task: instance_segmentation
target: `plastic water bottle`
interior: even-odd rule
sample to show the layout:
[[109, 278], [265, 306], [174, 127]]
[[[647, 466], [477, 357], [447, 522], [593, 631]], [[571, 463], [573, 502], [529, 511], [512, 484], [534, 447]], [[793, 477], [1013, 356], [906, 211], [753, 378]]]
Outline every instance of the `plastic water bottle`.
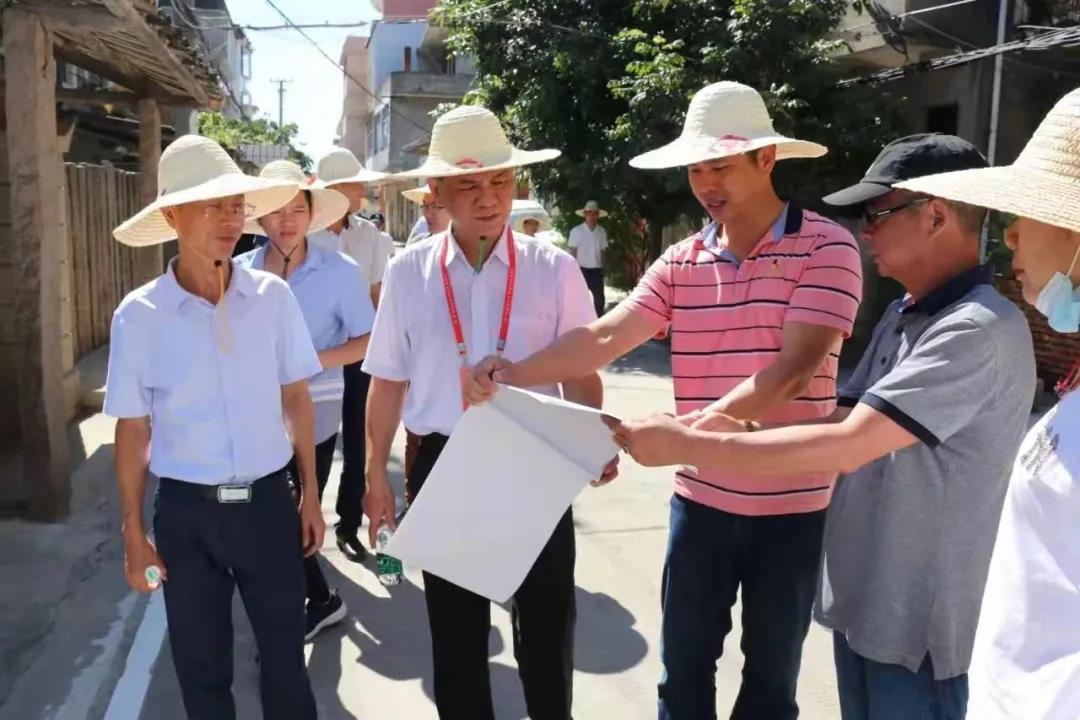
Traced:
[[156, 590], [160, 585], [162, 577], [160, 568], [156, 565], [149, 565], [144, 572], [144, 576], [151, 590]]
[[403, 567], [401, 561], [389, 555], [385, 551], [393, 534], [391, 529], [384, 525], [377, 532], [377, 573], [380, 583], [385, 586], [393, 586], [399, 584], [403, 581]]

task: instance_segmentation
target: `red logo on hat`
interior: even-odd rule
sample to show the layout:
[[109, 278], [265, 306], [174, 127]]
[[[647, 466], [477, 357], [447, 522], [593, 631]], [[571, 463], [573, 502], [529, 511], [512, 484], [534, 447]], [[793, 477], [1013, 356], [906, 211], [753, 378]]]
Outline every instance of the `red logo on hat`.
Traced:
[[476, 169], [484, 167], [484, 163], [478, 160], [470, 158], [464, 158], [455, 163], [455, 166], [462, 169]]
[[719, 154], [737, 152], [741, 152], [750, 141], [747, 137], [731, 134], [727, 134], [714, 139], [709, 144], [706, 149], [708, 153], [715, 153]]
[[309, 185], [313, 185], [317, 180], [317, 176], [315, 175], [310, 175], [306, 177], [306, 184]]

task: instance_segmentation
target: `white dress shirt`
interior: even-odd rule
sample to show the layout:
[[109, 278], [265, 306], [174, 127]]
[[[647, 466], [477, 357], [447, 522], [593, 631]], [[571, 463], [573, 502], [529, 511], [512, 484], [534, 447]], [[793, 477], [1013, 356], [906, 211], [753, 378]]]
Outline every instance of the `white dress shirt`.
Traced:
[[571, 229], [568, 240], [569, 246], [576, 249], [576, 257], [578, 264], [583, 268], [590, 269], [603, 268], [602, 254], [608, 245], [607, 235], [603, 227], [598, 224], [594, 229], [590, 229], [587, 224], [583, 223]]
[[[248, 483], [284, 468], [294, 453], [286, 431], [281, 396], [281, 387], [314, 376], [322, 370], [299, 305], [285, 282], [273, 275], [234, 264], [230, 284], [219, 308], [183, 289], [176, 281], [172, 263], [164, 275], [129, 293], [114, 312], [104, 413], [117, 418], [149, 417], [152, 427], [150, 469], [156, 476], [202, 484]], [[215, 337], [216, 313], [225, 311], [233, 342], [226, 353]]]
[[[462, 414], [461, 367], [439, 266], [441, 251], [446, 233], [440, 233], [400, 251], [389, 266], [363, 371], [382, 379], [410, 382], [404, 409], [404, 423], [412, 432], [449, 434]], [[564, 333], [596, 319], [591, 296], [570, 255], [548, 243], [514, 233], [517, 269], [505, 357], [517, 362], [544, 348]], [[478, 274], [455, 242], [451, 241], [446, 264], [461, 320], [470, 366], [495, 352], [505, 294], [509, 258], [505, 233]], [[560, 394], [557, 385], [531, 388], [550, 395]]]
[[308, 235], [309, 243], [325, 249], [342, 252], [352, 258], [359, 266], [362, 276], [369, 286], [382, 282], [393, 248], [392, 239], [389, 247], [376, 226], [368, 220], [357, 215], [349, 215], [349, 227], [343, 228], [340, 234], [327, 229]]
[[1019, 451], [1008, 488], [984, 594], [970, 670], [970, 696], [967, 716], [979, 720], [1074, 720], [1080, 716], [1080, 391], [1073, 391], [1030, 430]]

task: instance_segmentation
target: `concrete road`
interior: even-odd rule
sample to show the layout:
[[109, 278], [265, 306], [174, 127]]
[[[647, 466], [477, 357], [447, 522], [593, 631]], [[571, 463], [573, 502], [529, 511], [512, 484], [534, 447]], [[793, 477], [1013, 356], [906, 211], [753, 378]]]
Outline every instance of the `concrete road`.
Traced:
[[[643, 469], [624, 458], [620, 480], [606, 488], [586, 490], [576, 503], [578, 614], [576, 646], [575, 717], [644, 720], [655, 717], [656, 683], [659, 676], [660, 570], [665, 546], [671, 471]], [[0, 719], [182, 720], [184, 716], [170, 656], [160, 595], [137, 598], [124, 590], [120, 573], [110, 566], [86, 583], [58, 620], [71, 631], [53, 654], [61, 663], [45, 658], [0, 712]], [[340, 555], [329, 532], [324, 554], [331, 584], [337, 587], [351, 611], [346, 622], [321, 634], [308, 648], [309, 668], [322, 719], [339, 720], [358, 718], [434, 718], [428, 629], [419, 574], [411, 571], [405, 584], [388, 590], [377, 583], [372, 562], [360, 567]], [[672, 408], [666, 346], [654, 343], [634, 352], [605, 374], [608, 412], [625, 417]], [[839, 718], [829, 636], [815, 626], [806, 645], [799, 695], [803, 719], [828, 720]], [[495, 606], [490, 644], [492, 682], [498, 719], [522, 720], [526, 715], [512, 651], [508, 612]], [[253, 642], [240, 601], [236, 601], [236, 685], [239, 719], [255, 720], [261, 717]], [[738, 608], [734, 610], [735, 629], [728, 639], [717, 671], [717, 700], [720, 718], [727, 716], [739, 686]], [[79, 622], [88, 607], [103, 608], [111, 624]], [[339, 466], [335, 466], [324, 504], [330, 525]], [[394, 449], [395, 478], [400, 486], [403, 436]], [[118, 563], [118, 543], [110, 541], [109, 563]], [[89, 603], [78, 598], [106, 597], [106, 601]], [[74, 664], [79, 674], [71, 679], [69, 667]]]

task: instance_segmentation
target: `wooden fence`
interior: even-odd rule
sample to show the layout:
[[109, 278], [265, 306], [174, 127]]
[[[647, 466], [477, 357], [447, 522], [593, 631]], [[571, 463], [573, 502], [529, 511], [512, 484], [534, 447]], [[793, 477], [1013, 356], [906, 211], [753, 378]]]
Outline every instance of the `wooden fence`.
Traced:
[[127, 293], [143, 282], [134, 275], [134, 250], [115, 241], [112, 236], [112, 229], [139, 210], [139, 174], [103, 166], [80, 164], [65, 164], [67, 195], [69, 256], [71, 260], [71, 290], [75, 361], [108, 342], [112, 313]]

